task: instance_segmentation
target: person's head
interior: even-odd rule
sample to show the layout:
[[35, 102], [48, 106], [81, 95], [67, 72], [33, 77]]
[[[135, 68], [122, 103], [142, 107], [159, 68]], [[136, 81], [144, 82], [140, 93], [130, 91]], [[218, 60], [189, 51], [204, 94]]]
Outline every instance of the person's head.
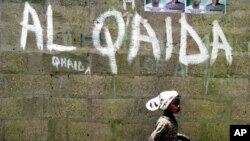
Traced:
[[201, 2], [201, 0], [192, 0], [192, 5], [195, 7], [199, 6]]
[[174, 91], [163, 91], [156, 97], [149, 100], [146, 104], [146, 108], [151, 111], [154, 111], [160, 109], [164, 111], [168, 111], [172, 113], [178, 113], [180, 110], [180, 97], [178, 93], [179, 92]]
[[219, 0], [212, 0], [212, 4], [216, 4], [219, 3]]
[[218, 0], [212, 0], [213, 3], [218, 3], [220, 1]]
[[176, 96], [169, 105], [167, 109], [169, 111], [172, 113], [177, 113], [181, 110], [180, 105], [180, 96]]

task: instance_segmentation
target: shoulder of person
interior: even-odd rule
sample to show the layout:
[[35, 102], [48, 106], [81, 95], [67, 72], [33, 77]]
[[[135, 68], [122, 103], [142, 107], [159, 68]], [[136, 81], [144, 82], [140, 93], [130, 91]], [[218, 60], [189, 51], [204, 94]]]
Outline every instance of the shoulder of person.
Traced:
[[219, 4], [218, 5], [223, 6], [225, 5], [221, 3], [217, 3]]
[[170, 118], [166, 116], [162, 116], [158, 119], [157, 124], [161, 123], [159, 124], [171, 124], [170, 119]]
[[184, 3], [180, 2], [179, 2], [176, 4], [185, 5]]
[[206, 7], [204, 5], [200, 5], [200, 9], [204, 9]]

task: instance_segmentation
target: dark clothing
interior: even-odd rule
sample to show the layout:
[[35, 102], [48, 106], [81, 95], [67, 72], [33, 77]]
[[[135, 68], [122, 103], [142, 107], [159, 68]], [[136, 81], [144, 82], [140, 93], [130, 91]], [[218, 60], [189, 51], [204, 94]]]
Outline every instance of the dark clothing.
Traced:
[[178, 139], [185, 139], [187, 141], [190, 139], [184, 135], [178, 133], [178, 125], [176, 120], [173, 114], [169, 113], [165, 113], [164, 115], [159, 118], [156, 124], [156, 128], [155, 129], [152, 133], [148, 140], [149, 141], [178, 141]]
[[155, 130], [153, 132], [150, 137], [148, 141], [177, 141], [177, 124], [173, 119], [169, 119], [171, 118], [164, 116], [162, 116], [158, 119]]
[[166, 4], [165, 7], [167, 10], [177, 10], [184, 11], [185, 9], [185, 5], [183, 3], [179, 2], [174, 3], [170, 2]]
[[206, 6], [206, 11], [217, 12], [224, 12], [225, 10], [225, 6], [224, 5], [219, 3], [215, 5], [213, 5], [212, 3]]

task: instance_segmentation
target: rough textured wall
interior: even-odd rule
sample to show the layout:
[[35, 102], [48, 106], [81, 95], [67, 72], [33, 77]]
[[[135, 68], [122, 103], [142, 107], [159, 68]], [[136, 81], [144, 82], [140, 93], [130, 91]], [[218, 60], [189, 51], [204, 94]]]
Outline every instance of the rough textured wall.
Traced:
[[[232, 48], [232, 62], [231, 66], [226, 59], [225, 49], [220, 50], [214, 64], [210, 65], [210, 58], [201, 63], [187, 66], [180, 63], [181, 25], [178, 20], [182, 18], [180, 13], [154, 13], [144, 12], [143, 5], [143, 0], [135, 0], [135, 10], [131, 4], [127, 4], [127, 10], [123, 10], [123, 0], [29, 0], [28, 4], [35, 10], [39, 19], [42, 31], [40, 36], [28, 30], [26, 46], [22, 48], [22, 22], [24, 18], [25, 0], [0, 0], [0, 141], [138, 141], [147, 139], [154, 127], [154, 123], [162, 112], [149, 112], [145, 107], [146, 101], [155, 96], [161, 91], [175, 89], [181, 94], [182, 111], [176, 115], [179, 122], [179, 131], [188, 135], [192, 141], [206, 141], [229, 140], [229, 124], [250, 124], [250, 118], [250, 80], [249, 69], [250, 35], [249, 20], [250, 22], [249, 0], [227, 0], [227, 15], [217, 15], [185, 14], [188, 24], [192, 26], [208, 49], [209, 57], [212, 57], [213, 27], [213, 21], [217, 20], [224, 33], [229, 44]], [[120, 48], [115, 53], [115, 58], [117, 70], [117, 74], [112, 73], [112, 66], [110, 62], [115, 60], [106, 55], [102, 55], [93, 44], [93, 38], [92, 33], [95, 21], [99, 16], [111, 9], [115, 9], [123, 15], [123, 20], [127, 22], [126, 11], [132, 15], [125, 27], [125, 35]], [[157, 62], [153, 55], [152, 43], [141, 42], [139, 51], [130, 65], [127, 60], [130, 53], [133, 28], [131, 22], [136, 12], [147, 21], [155, 32], [160, 45], [160, 57]], [[47, 48], [48, 41], [47, 30], [48, 7], [50, 3], [53, 15], [53, 44], [76, 47], [71, 51], [65, 51], [51, 50]], [[118, 38], [118, 26], [114, 17], [110, 17], [105, 20], [105, 26], [109, 29], [111, 36], [107, 36], [103, 27], [100, 34], [101, 45], [106, 47], [107, 37], [111, 37], [113, 42]], [[167, 61], [165, 60], [166, 40], [166, 26], [165, 19], [168, 15], [172, 19], [173, 41], [173, 52], [171, 58]], [[188, 35], [187, 46], [187, 54], [199, 53], [197, 45], [193, 38]], [[29, 12], [28, 24], [34, 25], [34, 19]], [[35, 37], [42, 37], [43, 50], [36, 44], [40, 41]], [[142, 34], [148, 35], [145, 27], [141, 26]]]

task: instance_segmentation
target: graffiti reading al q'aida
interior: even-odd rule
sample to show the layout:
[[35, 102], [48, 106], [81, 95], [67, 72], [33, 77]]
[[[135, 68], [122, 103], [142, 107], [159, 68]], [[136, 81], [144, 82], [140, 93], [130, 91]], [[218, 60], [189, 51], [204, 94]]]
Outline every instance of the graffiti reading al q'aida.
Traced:
[[[132, 27], [131, 29], [130, 42], [127, 60], [130, 65], [135, 59], [141, 46], [140, 42], [146, 42], [152, 45], [152, 53], [155, 59], [159, 61], [162, 56], [161, 45], [156, 33], [150, 23], [137, 12], [133, 15], [127, 14], [128, 17], [133, 16], [131, 23], [127, 18], [126, 24], [124, 18], [123, 13], [114, 9], [112, 10], [108, 10], [101, 14], [96, 19], [93, 24], [92, 34], [92, 38], [93, 45], [100, 54], [109, 58], [110, 67], [113, 74], [117, 74], [118, 70], [116, 58], [116, 53], [122, 45], [126, 34], [125, 30], [129, 23]], [[179, 21], [181, 27], [180, 32], [180, 41], [179, 62], [187, 66], [202, 63], [210, 58], [210, 66], [214, 63], [217, 58], [219, 50], [224, 50], [226, 59], [228, 64], [231, 65], [233, 60], [232, 49], [224, 33], [217, 20], [213, 20], [213, 40], [211, 43], [212, 52], [210, 53], [208, 49], [197, 32], [192, 27], [187, 21], [185, 13], [181, 13], [181, 17]], [[21, 27], [20, 47], [25, 50], [28, 37], [28, 32], [33, 32], [36, 39], [36, 46], [39, 50], [43, 50], [44, 46], [43, 43], [44, 32], [40, 20], [36, 11], [28, 2], [25, 2], [22, 22], [20, 23]], [[53, 12], [51, 4], [49, 4], [47, 9], [46, 16], [47, 19], [45, 28], [47, 36], [45, 36], [47, 42], [45, 46], [49, 51], [73, 51], [78, 49], [74, 46], [61, 45], [54, 43]], [[52, 60], [52, 64], [56, 69], [63, 68], [71, 69], [78, 71], [85, 72], [85, 74], [90, 74], [90, 67], [84, 65], [78, 60], [73, 60], [69, 58], [53, 56]], [[165, 51], [165, 61], [167, 61], [171, 58], [173, 51], [173, 39], [172, 18], [168, 16], [165, 19], [166, 45], [164, 45]], [[117, 35], [116, 40], [113, 41], [109, 29], [105, 25], [107, 18], [112, 18], [116, 21], [117, 27]], [[191, 54], [187, 53], [187, 37], [188, 33], [195, 41], [199, 50], [199, 53]], [[101, 34], [102, 30], [104, 33], [106, 44], [103, 46], [101, 39]], [[147, 35], [140, 33], [143, 27], [147, 33]], [[31, 19], [34, 23], [28, 23]], [[124, 4], [125, 8], [126, 4]]]
[[150, 12], [182, 12], [196, 14], [225, 14], [226, 10], [226, 0], [145, 0], [145, 3], [144, 10]]

